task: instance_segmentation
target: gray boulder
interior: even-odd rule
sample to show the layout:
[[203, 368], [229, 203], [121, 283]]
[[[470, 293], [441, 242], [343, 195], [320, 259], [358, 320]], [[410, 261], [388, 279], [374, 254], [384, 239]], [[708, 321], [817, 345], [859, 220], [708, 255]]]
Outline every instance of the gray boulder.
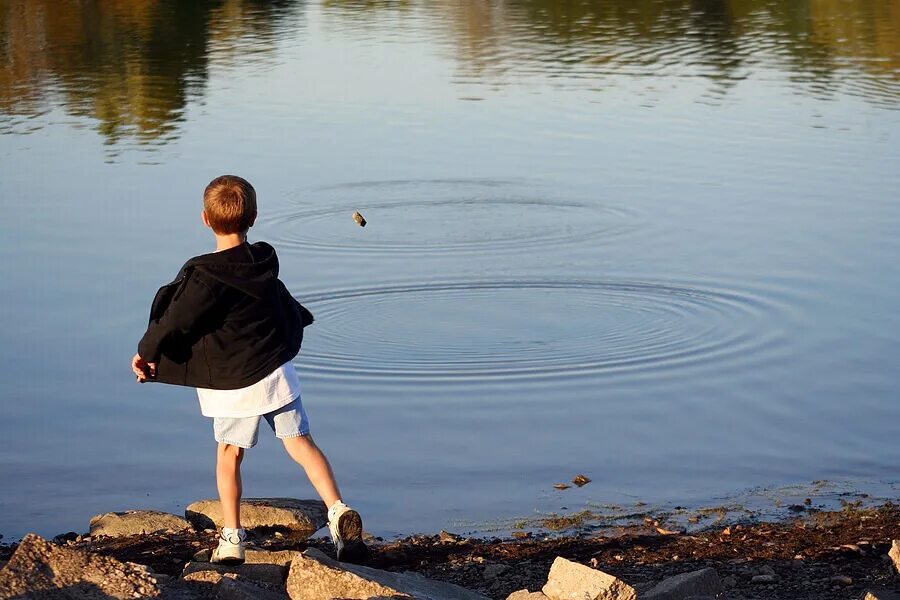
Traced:
[[596, 569], [567, 560], [561, 557], [557, 557], [552, 564], [548, 577], [547, 582], [542, 589], [543, 594], [552, 600], [636, 600], [637, 594], [635, 589], [616, 577]]
[[177, 532], [191, 529], [191, 525], [184, 518], [164, 512], [145, 510], [134, 510], [123, 512], [112, 512], [95, 516], [90, 521], [90, 535], [95, 536], [99, 535], [117, 537], [145, 534], [169, 530]]
[[488, 600], [484, 596], [455, 585], [434, 581], [413, 573], [396, 573], [334, 561], [318, 550], [309, 548], [291, 562], [286, 588], [291, 600], [330, 600], [334, 598], [349, 599], [367, 599], [375, 597], [389, 597], [422, 600]]
[[[240, 508], [242, 526], [249, 530], [261, 528], [289, 531], [293, 534], [302, 537], [308, 537], [327, 524], [327, 511], [323, 502], [316, 500], [303, 500], [288, 498], [250, 498], [242, 501]], [[185, 515], [188, 521], [197, 529], [220, 528], [223, 522], [219, 500], [201, 500], [191, 504], [186, 508]]]
[[691, 596], [716, 596], [724, 591], [723, 585], [716, 571], [710, 567], [701, 570], [685, 573], [665, 579], [645, 594], [641, 596], [642, 600], [684, 600]]
[[28, 534], [22, 540], [8, 563], [0, 573], [0, 600], [37, 597], [45, 599], [98, 598], [129, 599], [140, 597], [157, 597], [161, 591], [147, 569], [140, 566], [70, 548], [54, 545], [34, 534]]

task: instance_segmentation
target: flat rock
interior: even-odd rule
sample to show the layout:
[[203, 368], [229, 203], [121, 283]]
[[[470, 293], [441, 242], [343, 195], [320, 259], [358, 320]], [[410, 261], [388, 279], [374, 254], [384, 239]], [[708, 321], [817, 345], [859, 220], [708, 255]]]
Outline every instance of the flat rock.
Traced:
[[112, 512], [95, 516], [90, 521], [90, 536], [99, 535], [117, 537], [146, 534], [169, 530], [177, 532], [191, 529], [190, 523], [182, 517], [164, 512], [145, 510], [134, 510], [122, 512]]
[[716, 571], [710, 567], [700, 570], [685, 573], [665, 579], [656, 586], [641, 596], [642, 600], [684, 600], [691, 596], [716, 596], [724, 591], [724, 587]]
[[900, 600], [900, 593], [898, 593], [886, 590], [868, 590], [861, 596], [861, 600]]
[[242, 579], [273, 585], [282, 585], [287, 575], [287, 567], [282, 565], [262, 563], [245, 563], [241, 565], [223, 565], [206, 562], [192, 562], [186, 564], [182, 573], [182, 578], [194, 581], [209, 581], [214, 583], [220, 580], [214, 575], [207, 575], [191, 577], [199, 573], [214, 573], [220, 576], [235, 575]]
[[263, 587], [234, 577], [224, 576], [219, 580], [214, 589], [215, 596], [217, 600], [288, 600], [289, 598], [281, 585], [277, 588]]
[[337, 562], [314, 548], [309, 548], [292, 561], [286, 587], [288, 594], [292, 600], [329, 600], [333, 598], [350, 599], [366, 599], [374, 597], [388, 597], [423, 600], [487, 600], [486, 597], [461, 587], [447, 583], [430, 580], [420, 575], [412, 573], [395, 573], [367, 567]]
[[146, 568], [124, 563], [109, 557], [96, 555], [80, 550], [55, 545], [34, 534], [28, 534], [22, 540], [6, 566], [0, 573], [0, 599], [26, 598], [61, 599], [85, 598], [130, 599], [137, 597], [156, 597], [161, 592]]
[[[327, 511], [323, 502], [316, 500], [303, 500], [288, 498], [250, 498], [242, 501], [240, 507], [241, 523], [246, 530], [267, 529], [286, 530], [298, 536], [307, 537], [327, 524]], [[185, 511], [186, 518], [196, 529], [219, 529], [222, 525], [222, 515], [219, 500], [200, 500], [189, 505]]]
[[570, 561], [561, 557], [557, 557], [552, 564], [548, 577], [547, 582], [542, 589], [543, 594], [552, 600], [635, 600], [637, 596], [636, 590], [621, 580], [611, 575], [578, 563]]
[[893, 540], [892, 547], [889, 552], [888, 555], [891, 559], [896, 570], [900, 573], [900, 540]]
[[[287, 569], [294, 557], [301, 552], [292, 550], [271, 551], [247, 549], [245, 552], [245, 564], [268, 564], [277, 565]], [[206, 548], [195, 553], [192, 560], [201, 563], [209, 563], [211, 558], [212, 548]], [[287, 572], [285, 569], [285, 577]]]
[[547, 597], [541, 592], [530, 592], [526, 589], [522, 589], [524, 590], [519, 590], [512, 593], [507, 597], [507, 600], [547, 600]]

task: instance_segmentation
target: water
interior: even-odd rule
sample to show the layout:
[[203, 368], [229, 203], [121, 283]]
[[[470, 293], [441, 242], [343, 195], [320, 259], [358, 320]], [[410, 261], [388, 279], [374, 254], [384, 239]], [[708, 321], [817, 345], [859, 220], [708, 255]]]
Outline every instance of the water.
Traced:
[[[178, 512], [190, 501], [215, 494], [211, 424], [200, 415], [192, 390], [133, 383], [128, 363], [144, 327], [152, 293], [191, 255], [210, 251], [213, 243], [199, 221], [201, 190], [212, 177], [232, 171], [255, 183], [262, 213], [250, 236], [277, 245], [285, 282], [317, 316], [297, 363], [316, 439], [330, 456], [344, 492], [376, 534], [483, 527], [493, 520], [612, 504], [704, 505], [828, 479], [838, 488], [898, 499], [897, 359], [900, 354], [900, 197], [900, 2], [893, 0], [554, 2], [296, 2], [146, 0], [138, 3], [0, 0], [0, 292], [4, 301], [0, 339], [0, 531], [6, 538], [86, 529], [89, 516], [110, 510], [153, 508]], [[270, 437], [264, 436], [244, 464], [247, 494], [309, 496], [314, 492]], [[580, 472], [594, 482], [560, 493], [551, 486]], [[363, 230], [349, 216], [356, 209], [370, 222]]]

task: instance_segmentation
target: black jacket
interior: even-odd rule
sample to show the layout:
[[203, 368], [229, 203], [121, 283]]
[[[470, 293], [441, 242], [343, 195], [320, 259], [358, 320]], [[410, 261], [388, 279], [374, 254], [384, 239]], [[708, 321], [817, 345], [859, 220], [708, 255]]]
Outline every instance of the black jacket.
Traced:
[[149, 381], [213, 389], [238, 389], [257, 382], [296, 355], [301, 347], [304, 327], [312, 322], [312, 315], [293, 298], [278, 277], [279, 265], [274, 248], [263, 241], [252, 244], [246, 243], [229, 249], [192, 258], [182, 268], [174, 281], [159, 289], [152, 304], [148, 328], [138, 346], [138, 354], [148, 362], [157, 363], [157, 376]]

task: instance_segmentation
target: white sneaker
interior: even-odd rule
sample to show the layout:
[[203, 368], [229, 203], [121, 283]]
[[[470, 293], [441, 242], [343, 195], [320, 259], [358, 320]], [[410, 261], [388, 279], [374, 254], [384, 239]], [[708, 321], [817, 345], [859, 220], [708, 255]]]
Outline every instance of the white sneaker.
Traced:
[[244, 529], [239, 529], [223, 528], [219, 540], [218, 545], [212, 552], [210, 562], [218, 564], [233, 565], [243, 564], [245, 560], [245, 546], [246, 534]]
[[361, 517], [356, 511], [339, 501], [328, 510], [328, 525], [330, 534], [335, 547], [337, 560], [343, 562], [352, 562], [356, 563], [364, 561], [367, 556], [368, 550], [362, 540], [363, 531]]

